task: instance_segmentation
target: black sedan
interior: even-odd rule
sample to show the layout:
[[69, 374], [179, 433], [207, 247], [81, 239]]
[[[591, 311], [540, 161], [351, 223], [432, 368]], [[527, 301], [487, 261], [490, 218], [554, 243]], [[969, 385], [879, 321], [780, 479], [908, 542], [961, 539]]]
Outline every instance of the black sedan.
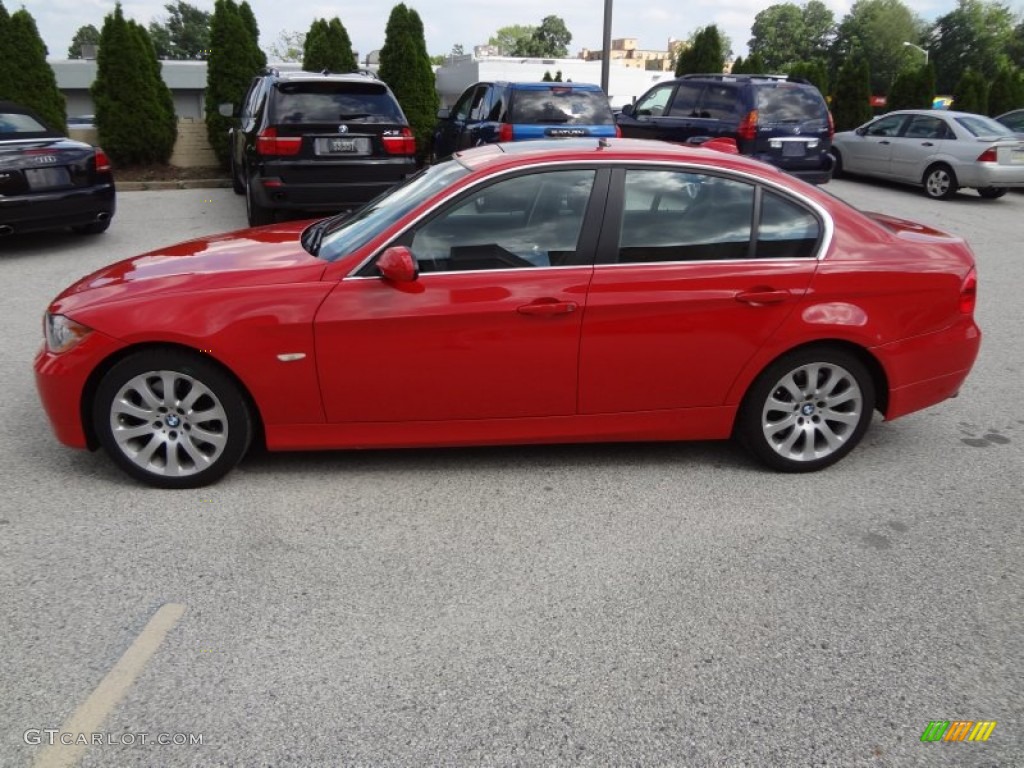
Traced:
[[101, 149], [65, 137], [45, 124], [41, 118], [30, 110], [11, 102], [0, 101], [0, 236], [23, 232], [68, 227], [82, 234], [97, 234], [106, 231], [115, 212], [115, 187], [109, 159]]

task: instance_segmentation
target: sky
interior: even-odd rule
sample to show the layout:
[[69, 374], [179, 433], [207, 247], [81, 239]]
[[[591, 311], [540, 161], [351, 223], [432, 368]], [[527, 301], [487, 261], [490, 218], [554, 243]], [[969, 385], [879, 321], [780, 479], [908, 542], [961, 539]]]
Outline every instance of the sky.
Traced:
[[[575, 56], [581, 48], [598, 49], [602, 47], [604, 0], [517, 0], [508, 3], [489, 0], [405, 0], [406, 5], [416, 10], [423, 20], [428, 51], [432, 55], [450, 53], [452, 46], [460, 43], [468, 54], [475, 45], [484, 44], [498, 28], [515, 24], [538, 25], [547, 14], [560, 15], [573, 37], [569, 47], [570, 56]], [[735, 54], [746, 55], [754, 16], [779, 0], [613, 0], [612, 38], [637, 37], [639, 48], [665, 50], [669, 38], [686, 39], [699, 28], [714, 23], [730, 38]], [[362, 62], [368, 52], [382, 47], [387, 16], [398, 0], [327, 3], [310, 0], [295, 3], [279, 0], [249, 0], [260, 28], [260, 44], [265, 50], [285, 31], [307, 31], [313, 19], [339, 17], [347, 29]], [[80, 26], [91, 24], [100, 29], [105, 15], [113, 11], [115, 0], [2, 0], [10, 13], [23, 6], [33, 15], [51, 58], [65, 58], [73, 35]], [[123, 0], [124, 15], [146, 26], [152, 21], [166, 19], [165, 0]], [[956, 0], [904, 0], [908, 7], [929, 21], [955, 8]], [[824, 0], [839, 20], [847, 13], [853, 0]], [[188, 0], [194, 6], [212, 12], [213, 0]], [[1010, 6], [1020, 10], [1020, 2], [1008, 2]]]

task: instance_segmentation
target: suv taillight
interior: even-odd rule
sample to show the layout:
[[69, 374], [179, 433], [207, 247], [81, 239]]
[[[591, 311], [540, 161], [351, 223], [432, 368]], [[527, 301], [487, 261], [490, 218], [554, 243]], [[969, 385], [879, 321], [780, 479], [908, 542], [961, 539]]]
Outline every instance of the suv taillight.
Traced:
[[97, 147], [94, 155], [96, 172], [109, 172], [111, 169], [111, 164], [108, 156], [102, 149]]
[[973, 267], [964, 280], [960, 290], [959, 309], [961, 313], [968, 315], [972, 315], [975, 309], [977, 293], [977, 280], [976, 271]]
[[410, 128], [406, 127], [402, 129], [400, 134], [382, 136], [383, 145], [386, 152], [392, 155], [416, 155], [416, 141]]
[[758, 114], [757, 110], [750, 110], [740, 123], [737, 133], [738, 138], [745, 140], [754, 140], [756, 136], [758, 121]]
[[302, 137], [278, 137], [276, 128], [272, 126], [261, 131], [256, 140], [256, 152], [261, 155], [297, 155], [301, 149]]
[[615, 134], [616, 138], [622, 138], [623, 134], [622, 133], [621, 127], [617, 124], [615, 126]]
[[999, 161], [998, 160], [996, 148], [990, 147], [978, 156], [977, 162], [990, 162], [994, 163]]
[[833, 115], [832, 115], [831, 111], [827, 111], [828, 121], [828, 125], [829, 139], [831, 140], [833, 137], [835, 132]]
[[509, 123], [502, 123], [499, 128], [498, 135], [498, 142], [509, 142], [513, 140], [513, 126]]

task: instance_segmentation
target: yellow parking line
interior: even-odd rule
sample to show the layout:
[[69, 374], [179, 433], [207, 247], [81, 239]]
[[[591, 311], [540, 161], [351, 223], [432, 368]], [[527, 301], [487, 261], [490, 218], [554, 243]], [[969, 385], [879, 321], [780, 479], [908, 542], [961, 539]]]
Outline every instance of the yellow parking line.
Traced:
[[[92, 693], [60, 728], [60, 733], [85, 734], [96, 732], [111, 711], [117, 706], [148, 662], [186, 610], [184, 604], [164, 604], [153, 616], [136, 639], [107, 674]], [[87, 748], [86, 744], [63, 744], [56, 742], [43, 748], [33, 763], [33, 768], [69, 768], [77, 762]]]

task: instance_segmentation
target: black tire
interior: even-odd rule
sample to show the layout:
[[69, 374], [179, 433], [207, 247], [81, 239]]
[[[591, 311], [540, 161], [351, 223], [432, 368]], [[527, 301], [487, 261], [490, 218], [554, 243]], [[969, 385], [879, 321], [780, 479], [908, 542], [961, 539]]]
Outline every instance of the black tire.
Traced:
[[993, 187], [986, 187], [977, 189], [979, 195], [983, 198], [988, 199], [997, 199], [1002, 197], [1007, 194], [1007, 188]]
[[97, 221], [82, 225], [72, 227], [73, 232], [80, 234], [94, 235], [103, 233], [109, 229], [112, 220], [109, 218], [102, 221]]
[[265, 207], [259, 204], [254, 198], [251, 179], [247, 175], [245, 186], [246, 207], [249, 226], [260, 226], [274, 223], [275, 219], [275, 213], [274, 209]]
[[958, 183], [954, 171], [947, 165], [940, 163], [929, 167], [925, 172], [922, 181], [925, 194], [933, 199], [948, 199], [954, 196], [958, 189]]
[[91, 410], [94, 428], [100, 443], [114, 462], [130, 476], [151, 486], [176, 489], [201, 487], [219, 480], [237, 464], [246, 452], [252, 439], [253, 423], [247, 402], [236, 383], [214, 363], [197, 354], [175, 350], [149, 350], [136, 353], [115, 364], [101, 380]]
[[829, 150], [833, 160], [832, 178], [841, 178], [845, 175], [840, 151], [833, 147]]
[[875, 403], [875, 390], [872, 378], [864, 364], [853, 354], [827, 345], [796, 350], [774, 362], [763, 371], [746, 394], [737, 417], [735, 436], [762, 464], [774, 470], [788, 472], [808, 472], [822, 469], [840, 460], [859, 443], [871, 422]]
[[229, 162], [230, 168], [230, 174], [232, 182], [232, 188], [235, 193], [239, 195], [245, 194], [246, 190], [245, 185], [242, 179], [239, 175], [233, 154]]

